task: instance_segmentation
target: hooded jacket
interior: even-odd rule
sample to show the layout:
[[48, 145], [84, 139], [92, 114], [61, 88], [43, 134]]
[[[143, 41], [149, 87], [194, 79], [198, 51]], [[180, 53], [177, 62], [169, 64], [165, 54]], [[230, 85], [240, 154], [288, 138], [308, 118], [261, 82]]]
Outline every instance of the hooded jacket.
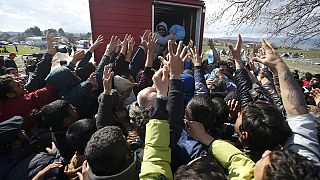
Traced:
[[[155, 53], [159, 53], [163, 51], [166, 47], [168, 41], [174, 38], [174, 35], [172, 34], [167, 35], [168, 33], [168, 28], [166, 23], [164, 22], [160, 22], [156, 27], [156, 32], [155, 32], [157, 40], [158, 40], [157, 43], [155, 50]], [[163, 26], [166, 30], [166, 34], [165, 36], [161, 36], [158, 31], [157, 32], [159, 26]]]
[[93, 88], [92, 84], [88, 80], [83, 82], [67, 67], [60, 67], [53, 70], [47, 77], [45, 81], [59, 90], [59, 95], [61, 98], [66, 100], [76, 107], [78, 112], [79, 118], [89, 118], [96, 113], [91, 113], [92, 110], [96, 109], [97, 105], [97, 95], [93, 92]]

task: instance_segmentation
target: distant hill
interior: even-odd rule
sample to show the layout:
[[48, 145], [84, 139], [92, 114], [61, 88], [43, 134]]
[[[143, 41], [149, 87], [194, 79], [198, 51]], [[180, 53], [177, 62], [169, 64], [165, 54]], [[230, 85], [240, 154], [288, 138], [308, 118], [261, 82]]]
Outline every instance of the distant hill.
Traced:
[[10, 32], [4, 32], [0, 31], [0, 35], [3, 34], [7, 33], [8, 34], [13, 35], [17, 35], [23, 33], [21, 32], [14, 32], [8, 31]]

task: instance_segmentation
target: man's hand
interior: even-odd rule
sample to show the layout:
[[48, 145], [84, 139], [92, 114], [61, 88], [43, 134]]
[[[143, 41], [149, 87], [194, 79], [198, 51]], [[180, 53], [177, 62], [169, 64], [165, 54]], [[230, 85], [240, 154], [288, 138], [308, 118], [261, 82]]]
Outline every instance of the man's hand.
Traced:
[[191, 121], [185, 120], [185, 129], [190, 137], [197, 140], [206, 145], [209, 146], [214, 139], [213, 137], [212, 137], [206, 132], [202, 123], [195, 121]]
[[85, 160], [82, 165], [82, 173], [77, 172], [77, 173], [79, 180], [87, 180], [88, 178], [88, 173], [89, 167], [87, 161], [88, 160]]
[[54, 169], [63, 167], [63, 164], [62, 166], [61, 162], [55, 162], [51, 164], [50, 164], [43, 169], [44, 170], [39, 171], [36, 175], [32, 180], [42, 180], [46, 174], [50, 172], [50, 171]]
[[271, 71], [276, 72], [277, 72], [279, 79], [281, 95], [284, 107], [287, 113], [287, 115], [291, 116], [300, 115], [308, 113], [307, 106], [303, 93], [301, 89], [293, 78], [291, 73], [289, 69], [276, 51], [268, 41], [262, 40], [262, 46], [265, 51], [267, 57], [263, 58], [259, 58], [257, 57], [253, 58], [253, 60], [258, 61], [268, 66]]
[[201, 66], [202, 64], [202, 59], [203, 59], [202, 55], [200, 56], [197, 51], [196, 47], [192, 48], [190, 48], [190, 50], [192, 57], [192, 61], [195, 67], [196, 66]]
[[143, 34], [140, 38], [141, 38], [141, 44], [145, 49], [146, 50], [147, 50], [147, 46], [148, 38], [152, 32], [151, 31], [147, 29], [148, 30], [145, 30]]
[[229, 108], [229, 117], [234, 118], [235, 116], [236, 118], [240, 110], [240, 106], [238, 101], [235, 99], [231, 99], [233, 100], [228, 100], [227, 104]]
[[228, 46], [230, 50], [235, 61], [235, 63], [236, 69], [240, 69], [243, 68], [243, 64], [241, 60], [241, 49], [242, 39], [240, 34], [238, 34], [237, 45], [236, 43], [236, 48], [235, 50], [231, 44], [228, 44]]
[[312, 93], [309, 95], [313, 97], [315, 101], [317, 106], [319, 107], [320, 103], [320, 89], [318, 88], [314, 89], [310, 92]]
[[109, 56], [114, 52], [117, 46], [117, 36], [112, 36], [109, 43], [106, 48], [104, 55]]
[[104, 37], [101, 35], [99, 35], [95, 42], [93, 44], [89, 49], [89, 50], [92, 54], [96, 48], [99, 47], [102, 43], [103, 45]]
[[131, 56], [133, 51], [134, 43], [135, 45], [134, 39], [135, 38], [132, 37], [128, 38], [128, 46], [127, 53], [125, 59], [128, 63], [129, 62], [131, 61]]
[[120, 53], [123, 53], [121, 54], [126, 55], [128, 46], [128, 42], [130, 38], [131, 40], [131, 35], [126, 34], [122, 42], [121, 43], [121, 48]]
[[84, 50], [79, 50], [74, 53], [71, 63], [72, 62], [74, 64], [75, 64], [79, 61], [83, 59], [85, 57], [85, 53]]
[[95, 72], [93, 72], [88, 79], [91, 83], [93, 87], [93, 90], [97, 90], [98, 88], [98, 84], [96, 79], [96, 75]]
[[262, 40], [262, 48], [265, 50], [266, 56], [265, 58], [254, 57], [252, 60], [260, 62], [264, 64], [269, 67], [272, 72], [277, 72], [277, 69], [275, 69], [279, 66], [285, 66], [285, 64], [281, 57], [280, 56], [277, 52], [272, 46], [270, 43], [263, 39]]
[[[184, 62], [183, 61], [188, 55], [187, 53], [186, 55], [187, 49], [187, 47], [183, 47], [186, 49], [182, 50], [183, 46], [183, 42], [181, 40], [179, 43], [176, 54], [173, 53], [173, 46], [172, 48], [173, 42], [174, 41], [170, 40], [168, 42], [168, 50], [169, 52], [167, 56], [169, 60], [166, 64], [167, 64], [170, 74], [170, 79], [181, 79], [181, 75], [183, 71], [184, 66]], [[162, 62], [166, 62], [166, 60], [162, 57], [160, 56], [158, 57]]]
[[56, 54], [56, 49], [54, 47], [54, 43], [53, 45], [54, 39], [54, 33], [47, 32], [46, 36], [47, 46], [48, 53], [53, 56]]
[[109, 66], [105, 66], [104, 69], [103, 80], [104, 92], [102, 92], [106, 95], [110, 95], [110, 94], [112, 87], [112, 79], [114, 75], [114, 71], [113, 73], [112, 70]]
[[150, 33], [148, 37], [147, 47], [148, 51], [150, 51], [154, 52], [157, 40], [156, 35], [155, 33]]
[[209, 39], [207, 44], [210, 48], [211, 49], [215, 49], [214, 42], [213, 44], [213, 39]]
[[51, 150], [48, 146], [46, 149], [47, 152], [51, 155], [53, 155], [56, 150], [57, 150], [56, 146], [54, 142], [52, 142], [52, 145]]
[[167, 97], [169, 82], [169, 73], [166, 67], [164, 68], [162, 68], [157, 71], [152, 78], [153, 82], [157, 92], [157, 96]]

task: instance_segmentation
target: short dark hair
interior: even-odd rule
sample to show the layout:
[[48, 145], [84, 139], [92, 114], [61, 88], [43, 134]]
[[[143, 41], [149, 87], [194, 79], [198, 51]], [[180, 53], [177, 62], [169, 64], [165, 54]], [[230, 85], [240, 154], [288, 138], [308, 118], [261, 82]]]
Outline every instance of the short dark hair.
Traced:
[[64, 119], [69, 116], [69, 110], [68, 106], [70, 105], [67, 101], [63, 100], [56, 100], [44, 106], [41, 111], [42, 118], [43, 122], [51, 127], [54, 132], [61, 131], [65, 130], [64, 129]]
[[249, 138], [246, 144], [252, 148], [252, 149], [264, 151], [265, 150], [271, 150], [279, 146], [279, 145], [283, 146], [284, 144], [292, 134], [291, 128], [290, 128], [281, 112], [274, 106], [266, 103], [260, 102], [255, 103], [251, 103], [243, 109], [242, 114], [242, 123], [240, 127], [241, 132], [245, 131], [249, 134]]
[[86, 145], [90, 138], [96, 131], [97, 130], [95, 121], [91, 119], [82, 119], [80, 120], [79, 120], [70, 125], [66, 134], [66, 138], [68, 142], [77, 152], [77, 154], [82, 155], [84, 154], [84, 152]]
[[225, 173], [223, 169], [214, 159], [215, 158], [205, 157], [201, 157], [201, 159], [189, 165], [183, 165], [179, 167], [174, 176], [174, 180], [207, 180], [211, 179], [218, 180], [227, 180], [228, 178]]
[[8, 74], [11, 72], [9, 71], [16, 70], [15, 68], [11, 67], [7, 68], [6, 67], [5, 73]]
[[220, 126], [224, 124], [228, 119], [229, 113], [229, 108], [227, 104], [222, 98], [216, 97], [212, 99], [212, 101], [216, 110], [217, 113], [215, 126]]
[[239, 97], [238, 99], [237, 92], [236, 91], [232, 91], [228, 93], [224, 99], [225, 102], [229, 102], [227, 101], [235, 99], [238, 101]]
[[129, 151], [127, 144], [122, 131], [119, 126], [108, 126], [101, 129], [94, 133], [88, 142], [85, 151], [85, 155], [92, 171], [95, 175], [100, 176], [106, 176], [116, 174], [120, 172], [125, 169], [126, 163], [126, 157]]
[[204, 126], [207, 132], [211, 133], [214, 127], [216, 120], [216, 111], [209, 95], [205, 94], [199, 94], [201, 95], [196, 95], [192, 97], [190, 101], [188, 103], [185, 109], [185, 116], [187, 120], [192, 121], [197, 121], [203, 123]]
[[13, 91], [12, 87], [8, 84], [13, 81], [14, 81], [14, 78], [10, 75], [3, 75], [1, 76], [0, 77], [0, 101], [5, 100], [8, 98], [7, 95], [7, 93], [9, 93]]
[[221, 65], [229, 66], [228, 65], [227, 61], [218, 61], [217, 65], [218, 69]]
[[225, 92], [227, 89], [227, 83], [223, 80], [219, 78], [218, 78], [213, 81], [211, 86], [210, 87], [210, 91], [213, 92]]
[[305, 157], [299, 155], [299, 154], [285, 150], [280, 150], [278, 151], [272, 151], [269, 156], [270, 156], [270, 162], [271, 164], [266, 167], [266, 179], [271, 180], [291, 180], [312, 179], [320, 179], [320, 174], [319, 167], [315, 166], [313, 162], [309, 160]]
[[313, 76], [310, 72], [306, 72], [305, 75], [306, 80], [310, 81], [311, 80]]

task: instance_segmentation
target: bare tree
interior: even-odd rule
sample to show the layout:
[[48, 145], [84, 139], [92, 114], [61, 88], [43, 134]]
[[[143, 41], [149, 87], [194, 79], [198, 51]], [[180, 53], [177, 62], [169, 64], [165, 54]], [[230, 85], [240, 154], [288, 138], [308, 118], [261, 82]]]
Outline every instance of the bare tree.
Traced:
[[230, 21], [229, 31], [236, 31], [243, 27], [252, 28], [264, 33], [268, 33], [270, 37], [278, 36], [283, 38], [285, 42], [290, 44], [293, 46], [311, 39], [320, 39], [320, 0], [225, 0], [226, 4], [221, 11], [210, 14], [206, 22], [209, 26], [215, 23], [219, 20]]

